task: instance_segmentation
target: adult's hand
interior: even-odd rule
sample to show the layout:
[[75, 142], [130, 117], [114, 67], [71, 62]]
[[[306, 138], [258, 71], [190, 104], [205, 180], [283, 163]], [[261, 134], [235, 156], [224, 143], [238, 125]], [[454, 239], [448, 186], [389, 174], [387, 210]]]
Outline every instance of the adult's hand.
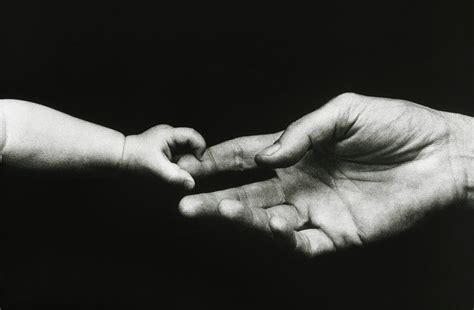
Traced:
[[206, 176], [221, 171], [251, 169], [258, 165], [275, 169], [276, 177], [269, 180], [215, 192], [184, 197], [180, 203], [180, 211], [188, 217], [211, 216], [224, 217], [262, 230], [295, 249], [311, 256], [345, 247], [363, 244], [408, 228], [431, 210], [444, 207], [456, 202], [465, 202], [471, 200], [469, 191], [472, 187], [469, 176], [474, 149], [471, 142], [473, 134], [472, 119], [466, 116], [438, 111], [406, 101], [362, 96], [354, 94], [342, 94], [319, 109], [291, 124], [283, 133], [237, 138], [209, 148], [201, 161], [191, 156], [182, 157], [177, 164], [195, 176]]

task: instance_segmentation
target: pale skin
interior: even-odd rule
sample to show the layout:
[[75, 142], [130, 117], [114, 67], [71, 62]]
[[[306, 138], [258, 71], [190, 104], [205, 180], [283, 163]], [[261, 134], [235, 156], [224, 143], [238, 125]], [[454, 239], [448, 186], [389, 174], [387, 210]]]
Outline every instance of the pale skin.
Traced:
[[[158, 125], [138, 135], [125, 136], [117, 131], [81, 120], [38, 104], [16, 100], [0, 100], [0, 153], [3, 165], [8, 166], [35, 169], [89, 169], [102, 168], [132, 170], [151, 173], [168, 182], [189, 189], [193, 188], [195, 183], [192, 176], [204, 176], [223, 171], [251, 169], [261, 166], [275, 171], [277, 176], [273, 179], [217, 192], [188, 196], [180, 201], [180, 211], [187, 216], [194, 217], [205, 215], [223, 217], [263, 231], [289, 247], [310, 256], [363, 244], [404, 230], [435, 209], [445, 208], [453, 203], [464, 203], [472, 205], [474, 148], [472, 142], [473, 122], [470, 117], [430, 109], [407, 101], [369, 97], [353, 94], [344, 94], [334, 99], [323, 107], [293, 123], [282, 133], [239, 138], [222, 143], [205, 150], [205, 140], [193, 129]], [[183, 157], [182, 148], [189, 150]]]
[[150, 173], [167, 182], [186, 189], [191, 189], [196, 185], [193, 177], [174, 163], [183, 150], [191, 153], [199, 159], [206, 148], [204, 138], [197, 132], [190, 128], [174, 128], [168, 125], [159, 125], [149, 129], [141, 134], [126, 136], [115, 130], [91, 123], [35, 103], [19, 100], [5, 99], [0, 101], [0, 157], [3, 166], [17, 167], [31, 169], [71, 169], [80, 170], [95, 169], [130, 170], [146, 173]]
[[195, 176], [205, 176], [224, 171], [236, 171], [261, 167], [275, 170], [276, 176], [272, 179], [225, 190], [188, 196], [181, 200], [179, 209], [187, 217], [212, 216], [225, 218], [262, 231], [288, 247], [309, 256], [313, 256], [349, 247], [362, 245], [407, 229], [433, 210], [445, 208], [455, 203], [472, 204], [474, 148], [473, 143], [474, 131], [473, 120], [468, 116], [438, 111], [407, 101], [363, 96], [349, 93], [337, 97], [319, 109], [294, 122], [282, 133], [237, 138], [211, 147], [204, 153], [202, 161], [186, 154], [177, 164]]

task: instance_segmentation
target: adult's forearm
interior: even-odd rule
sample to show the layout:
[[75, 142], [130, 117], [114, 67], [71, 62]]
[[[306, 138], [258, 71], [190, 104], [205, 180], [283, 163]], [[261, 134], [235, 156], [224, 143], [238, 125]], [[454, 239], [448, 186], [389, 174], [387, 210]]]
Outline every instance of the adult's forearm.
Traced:
[[121, 159], [124, 141], [124, 136], [120, 132], [79, 119], [44, 106], [25, 101], [4, 99], [0, 101], [0, 152], [3, 165], [38, 169], [57, 168], [79, 169], [103, 167], [114, 167], [118, 165]]

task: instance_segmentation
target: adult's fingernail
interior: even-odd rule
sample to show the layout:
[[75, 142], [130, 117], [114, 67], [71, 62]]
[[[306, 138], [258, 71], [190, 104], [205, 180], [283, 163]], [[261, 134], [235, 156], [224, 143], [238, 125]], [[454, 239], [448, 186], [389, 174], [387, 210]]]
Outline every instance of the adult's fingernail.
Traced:
[[266, 156], [270, 156], [274, 154], [281, 148], [281, 144], [278, 142], [275, 143], [267, 148], [263, 150], [262, 154]]

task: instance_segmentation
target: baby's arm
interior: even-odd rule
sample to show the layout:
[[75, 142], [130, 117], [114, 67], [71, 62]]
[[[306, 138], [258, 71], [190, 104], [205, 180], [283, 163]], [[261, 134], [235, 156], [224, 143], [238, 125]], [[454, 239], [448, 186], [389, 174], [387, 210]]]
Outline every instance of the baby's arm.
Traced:
[[3, 165], [34, 169], [66, 168], [71, 169], [86, 169], [102, 167], [116, 169], [126, 169], [150, 171], [157, 175], [166, 181], [189, 188], [194, 187], [194, 181], [189, 174], [170, 161], [173, 157], [177, 147], [182, 146], [191, 148], [198, 157], [205, 149], [204, 139], [194, 130], [187, 128], [174, 128], [164, 125], [154, 127], [142, 134], [126, 137], [120, 132], [82, 120], [40, 105], [25, 101], [5, 99], [0, 101], [0, 158]]
[[19, 100], [0, 100], [0, 137], [4, 138], [0, 142], [3, 165], [38, 169], [63, 168], [117, 167], [121, 159], [124, 140], [123, 134], [114, 130], [84, 121], [41, 105]]

